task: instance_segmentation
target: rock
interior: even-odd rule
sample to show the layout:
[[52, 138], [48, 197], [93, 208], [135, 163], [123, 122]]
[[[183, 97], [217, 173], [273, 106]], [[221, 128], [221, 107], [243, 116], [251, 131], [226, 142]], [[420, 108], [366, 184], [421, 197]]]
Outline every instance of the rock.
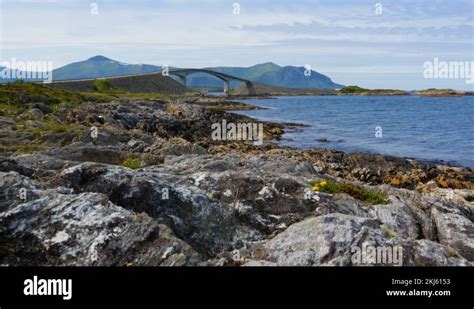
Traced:
[[44, 187], [34, 184], [29, 178], [25, 177], [14, 171], [7, 172], [9, 173], [0, 172], [0, 212], [8, 210], [18, 205], [23, 203], [34, 199], [38, 197], [37, 190]]
[[15, 156], [13, 157], [16, 162], [18, 162], [18, 165], [32, 171], [36, 174], [41, 175], [54, 175], [55, 171], [61, 170], [65, 168], [73, 166], [81, 162], [66, 160], [38, 153], [33, 154], [26, 154]]
[[455, 208], [438, 205], [437, 207], [433, 207], [431, 213], [437, 229], [438, 238], [440, 243], [453, 248], [458, 251], [460, 255], [470, 261], [474, 261], [474, 225], [472, 221], [461, 213], [461, 211]]
[[33, 103], [29, 104], [30, 108], [34, 108], [39, 110], [43, 113], [41, 114], [49, 114], [53, 112], [51, 108], [47, 105], [41, 102], [35, 102], [37, 103]]
[[389, 231], [394, 232], [398, 236], [405, 238], [410, 238], [415, 239], [419, 238], [420, 234], [420, 228], [417, 221], [416, 221], [411, 213], [410, 209], [398, 200], [393, 197], [391, 203], [386, 205], [375, 205], [370, 208], [369, 213], [372, 218], [380, 221]]
[[138, 172], [126, 168], [88, 163], [83, 163], [64, 171], [49, 184], [54, 186], [61, 185], [72, 188], [77, 192], [98, 192], [106, 194], [112, 202], [127, 209], [137, 212], [145, 212], [158, 222], [168, 224], [178, 236], [183, 239], [201, 253], [211, 256], [232, 245], [232, 238], [235, 232], [235, 223], [232, 214], [232, 209], [209, 199], [206, 194], [198, 189], [180, 183], [179, 179], [152, 171], [145, 170]]
[[[420, 237], [428, 240], [437, 241], [436, 227], [433, 222], [431, 215], [431, 207], [436, 201], [427, 197], [416, 192], [404, 189], [399, 189], [395, 190], [388, 187], [383, 187], [382, 190], [393, 197], [391, 199], [393, 203], [395, 198], [397, 200], [402, 204], [408, 209], [415, 220], [420, 229]], [[413, 228], [407, 226], [404, 228]]]
[[[455, 168], [418, 162], [414, 160], [373, 154], [349, 153], [327, 149], [296, 149], [267, 142], [259, 146], [239, 141], [215, 141], [211, 139], [211, 124], [223, 122], [256, 122], [251, 118], [210, 108], [221, 108], [227, 104], [225, 100], [209, 98], [184, 97], [173, 102], [157, 100], [119, 99], [112, 101], [83, 102], [72, 107], [47, 98], [28, 96], [22, 104], [30, 109], [13, 119], [0, 118], [0, 138], [4, 155], [0, 160], [0, 263], [14, 265], [195, 265], [203, 266], [358, 265], [351, 260], [351, 249], [364, 243], [381, 246], [404, 245], [406, 265], [430, 266], [472, 265], [473, 247], [472, 223], [474, 219], [474, 171], [469, 168]], [[311, 190], [310, 181], [329, 180], [348, 183], [386, 194], [391, 202], [386, 205], [367, 205], [344, 193], [331, 194]], [[283, 132], [284, 125], [264, 122], [265, 140], [279, 137]], [[59, 122], [59, 128], [38, 133], [34, 128], [43, 127], [47, 120]], [[16, 145], [31, 144], [18, 150]], [[97, 127], [97, 136], [91, 134]]]
[[146, 144], [142, 141], [133, 139], [129, 141], [128, 140], [127, 147], [131, 152], [143, 152], [144, 148], [145, 150]]
[[319, 214], [324, 215], [333, 213], [337, 213], [356, 216], [361, 217], [368, 217], [368, 207], [361, 204], [361, 202], [344, 193], [338, 194], [333, 194], [332, 199], [327, 197], [330, 195], [320, 193], [321, 198], [327, 202], [322, 204], [317, 210]]
[[313, 166], [309, 162], [305, 161], [301, 162], [296, 166], [294, 171], [297, 173], [303, 173], [312, 174], [316, 174], [316, 172]]
[[[13, 265], [23, 265], [102, 266], [140, 265], [144, 266], [171, 265], [193, 265], [200, 261], [200, 256], [186, 244], [175, 237], [167, 227], [156, 223], [147, 215], [135, 213], [112, 204], [104, 194], [90, 193], [73, 194], [67, 191], [54, 189], [40, 192], [35, 199], [21, 204], [12, 201], [16, 206], [0, 213], [0, 264]], [[169, 251], [170, 246], [173, 250]]]
[[278, 266], [278, 264], [266, 261], [260, 260], [249, 260], [244, 264], [242, 266], [250, 267], [254, 266], [258, 267], [267, 266]]
[[35, 108], [31, 108], [27, 110], [20, 115], [16, 117], [16, 119], [21, 120], [33, 119], [36, 118], [41, 117], [45, 114], [39, 109]]
[[0, 171], [3, 172], [7, 172], [14, 171], [19, 173], [22, 175], [31, 177], [33, 175], [34, 171], [31, 169], [22, 165], [19, 165], [17, 161], [13, 159], [9, 158], [1, 158], [0, 156]]
[[369, 219], [339, 214], [330, 214], [325, 216], [309, 218], [301, 222], [292, 225], [286, 230], [264, 244], [257, 254], [255, 248], [253, 254], [258, 258], [277, 263], [279, 266], [303, 266], [336, 265], [344, 266], [351, 265], [351, 248], [366, 242], [380, 245], [386, 240], [377, 222]]
[[402, 245], [404, 254], [403, 263], [404, 266], [465, 266], [473, 265], [465, 259], [458, 255], [458, 253], [453, 249], [432, 241], [423, 239], [421, 240], [410, 240], [401, 242], [400, 245]]
[[15, 124], [15, 121], [10, 118], [4, 117], [0, 117], [0, 127], [10, 126]]
[[124, 159], [129, 155], [127, 152], [122, 152], [118, 146], [97, 146], [84, 144], [77, 142], [62, 148], [56, 148], [52, 149], [42, 152], [42, 154], [52, 157], [61, 159], [65, 160], [83, 162], [96, 162], [108, 164], [114, 164], [118, 165], [123, 163]]
[[208, 153], [203, 147], [189, 142], [181, 138], [174, 138], [169, 140], [161, 140], [151, 146], [145, 150], [146, 152], [163, 157], [168, 156], [194, 155], [203, 155]]

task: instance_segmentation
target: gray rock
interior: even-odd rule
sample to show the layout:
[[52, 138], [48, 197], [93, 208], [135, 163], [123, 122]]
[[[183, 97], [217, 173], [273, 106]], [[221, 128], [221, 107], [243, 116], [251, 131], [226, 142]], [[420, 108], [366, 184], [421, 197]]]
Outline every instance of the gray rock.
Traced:
[[159, 225], [147, 215], [134, 213], [112, 204], [104, 194], [90, 193], [73, 194], [55, 189], [41, 192], [37, 198], [0, 213], [0, 263], [10, 265], [72, 265], [76, 266], [145, 265], [153, 266], [162, 265], [193, 265], [200, 261], [200, 256], [186, 244], [175, 237], [166, 226]]
[[27, 201], [33, 200], [37, 198], [38, 196], [37, 190], [43, 188], [42, 186], [36, 184], [28, 178], [23, 176], [16, 172], [12, 171], [6, 173], [0, 171], [0, 212], [8, 210], [14, 207]]
[[206, 194], [198, 189], [180, 183], [178, 178], [154, 172], [144, 171], [138, 172], [126, 168], [89, 163], [84, 163], [64, 171], [50, 183], [54, 186], [61, 185], [72, 188], [77, 192], [99, 192], [107, 195], [115, 204], [136, 212], [145, 212], [159, 222], [169, 225], [178, 236], [190, 244], [201, 253], [211, 256], [232, 245], [232, 238], [235, 231], [235, 219], [232, 215], [233, 210], [208, 198]]
[[457, 250], [461, 256], [470, 261], [474, 261], [474, 225], [472, 221], [466, 217], [458, 210], [452, 207], [448, 207], [444, 206], [433, 207], [431, 213], [435, 224], [437, 228], [439, 242], [444, 245], [448, 246]]
[[19, 165], [17, 161], [11, 158], [5, 158], [1, 157], [0, 160], [0, 171], [3, 172], [7, 172], [14, 171], [19, 173], [22, 175], [27, 176], [29, 177], [33, 175], [34, 171], [30, 168], [26, 167], [22, 165]]
[[372, 218], [378, 220], [391, 231], [395, 232], [399, 236], [404, 238], [408, 238], [417, 239], [420, 234], [420, 228], [417, 221], [413, 217], [409, 208], [408, 208], [402, 203], [396, 199], [392, 199], [392, 203], [385, 205], [375, 205], [370, 208], [369, 213]]
[[298, 223], [292, 225], [286, 230], [264, 244], [263, 247], [258, 255], [264, 257], [265, 260], [276, 263], [281, 266], [306, 266], [329, 265], [351, 265], [351, 248], [366, 243], [372, 243], [377, 246], [381, 244], [386, 240], [376, 221], [369, 219], [339, 214], [331, 214], [314, 218], [310, 218]]
[[403, 261], [403, 266], [421, 266], [419, 265], [428, 266], [467, 266], [472, 265], [467, 260], [458, 255], [458, 253], [453, 249], [432, 241], [421, 239], [423, 240], [414, 240], [404, 241], [400, 243], [403, 247], [404, 256]]

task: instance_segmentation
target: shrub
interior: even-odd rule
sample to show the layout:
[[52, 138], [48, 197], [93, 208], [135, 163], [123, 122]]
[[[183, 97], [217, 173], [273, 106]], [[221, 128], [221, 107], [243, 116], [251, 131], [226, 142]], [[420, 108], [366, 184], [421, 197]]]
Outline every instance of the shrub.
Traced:
[[114, 88], [110, 82], [106, 80], [95, 80], [94, 83], [94, 91], [100, 92], [104, 92], [109, 91], [114, 89]]
[[389, 239], [399, 236], [398, 235], [395, 231], [390, 230], [387, 226], [383, 225], [381, 227], [382, 231], [389, 237]]
[[338, 183], [333, 181], [325, 180], [314, 182], [310, 182], [313, 191], [317, 191], [321, 192], [334, 194], [337, 193], [345, 193], [355, 198], [360, 200], [369, 205], [383, 204], [387, 204], [388, 202], [385, 195], [375, 191], [369, 191], [364, 188], [360, 187], [347, 183]]
[[140, 157], [135, 155], [131, 155], [133, 156], [130, 156], [123, 161], [122, 166], [127, 167], [133, 169], [137, 169], [141, 167], [142, 163], [142, 161]]

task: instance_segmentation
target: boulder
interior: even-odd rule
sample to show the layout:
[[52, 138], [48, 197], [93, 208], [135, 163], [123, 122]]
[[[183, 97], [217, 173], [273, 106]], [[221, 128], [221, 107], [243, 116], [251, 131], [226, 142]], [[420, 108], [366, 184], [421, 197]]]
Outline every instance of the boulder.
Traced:
[[34, 200], [23, 203], [19, 203], [5, 211], [0, 212], [0, 264], [12, 265], [85, 266], [109, 266], [138, 265], [147, 266], [170, 265], [193, 265], [201, 260], [200, 256], [188, 245], [177, 238], [166, 226], [157, 224], [153, 219], [144, 214], [137, 214], [111, 203], [104, 194], [92, 193], [73, 194], [66, 190], [55, 189], [40, 191]]
[[254, 259], [261, 259], [276, 263], [280, 266], [308, 266], [331, 265], [347, 266], [351, 265], [351, 248], [360, 246], [363, 243], [371, 243], [375, 245], [380, 245], [384, 243], [385, 237], [378, 224], [374, 221], [370, 219], [340, 214], [331, 214], [323, 216], [310, 218], [292, 225], [287, 229], [270, 240], [261, 246], [253, 249]]

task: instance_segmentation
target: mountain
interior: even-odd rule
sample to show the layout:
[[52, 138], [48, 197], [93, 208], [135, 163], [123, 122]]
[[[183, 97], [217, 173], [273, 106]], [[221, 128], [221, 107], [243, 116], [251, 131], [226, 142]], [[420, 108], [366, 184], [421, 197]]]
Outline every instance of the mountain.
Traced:
[[137, 74], [141, 73], [160, 72], [161, 68], [153, 65], [139, 64], [127, 64], [99, 55], [83, 61], [72, 63], [57, 69], [53, 71], [53, 79], [55, 80], [76, 79], [97, 78], [120, 75]]
[[[304, 76], [305, 68], [301, 67], [288, 66], [282, 67], [270, 62], [247, 67], [211, 67], [207, 69], [251, 80], [256, 82], [280, 87], [295, 88], [334, 89], [343, 87], [343, 86], [332, 82], [330, 78], [315, 71], [311, 71], [311, 76]], [[97, 78], [119, 75], [123, 75], [156, 72], [161, 72], [161, 67], [153, 65], [140, 64], [136, 65], [123, 63], [100, 55], [97, 55], [84, 61], [73, 63], [57, 69], [53, 71], [53, 80]], [[188, 77], [187, 82], [187, 86], [194, 87], [222, 87], [223, 85], [221, 80], [207, 74], [196, 73]], [[241, 84], [238, 82], [232, 82], [230, 87], [234, 88]]]
[[[295, 88], [332, 89], [342, 88], [343, 86], [335, 83], [328, 77], [315, 71], [311, 71], [311, 76], [305, 76], [305, 67], [286, 66], [282, 67], [270, 62], [269, 62], [248, 67], [212, 67], [207, 69], [231, 75], [260, 83], [278, 87]], [[161, 72], [161, 66], [142, 64], [129, 64], [110, 59], [104, 56], [98, 55], [83, 61], [72, 63], [64, 66], [53, 71], [53, 80], [87, 79], [92, 78], [100, 78], [113, 76], [157, 72]], [[187, 78], [187, 86], [194, 87], [223, 87], [222, 81], [214, 77], [207, 74], [196, 73]], [[241, 83], [237, 82], [230, 82], [231, 89], [236, 87]], [[5, 82], [12, 81], [5, 79], [0, 82]]]
[[[267, 63], [259, 64], [249, 67], [216, 67], [207, 69], [251, 80], [260, 83], [279, 87], [294, 88], [334, 89], [341, 88], [344, 86], [335, 83], [328, 77], [313, 70], [309, 76], [305, 76], [305, 68], [301, 67], [287, 66], [281, 67], [273, 63], [269, 62]], [[206, 74], [196, 74], [189, 77], [187, 85], [191, 87], [222, 87], [222, 82], [216, 78], [210, 76]], [[236, 87], [239, 83], [231, 83], [232, 88]]]

